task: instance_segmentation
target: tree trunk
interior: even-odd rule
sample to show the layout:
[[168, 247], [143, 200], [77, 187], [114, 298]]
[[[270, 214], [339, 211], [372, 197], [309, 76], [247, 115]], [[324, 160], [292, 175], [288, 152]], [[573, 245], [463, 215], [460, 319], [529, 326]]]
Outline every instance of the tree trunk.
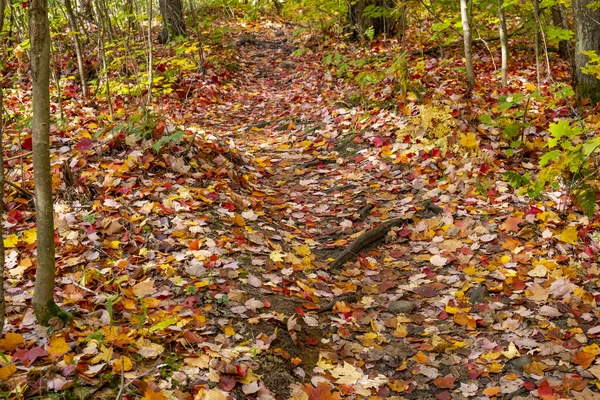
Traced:
[[504, 4], [504, 0], [498, 0], [498, 6], [499, 28], [499, 35], [501, 47], [501, 81], [502, 87], [507, 87], [508, 51], [508, 38], [505, 14], [503, 6]]
[[33, 141], [33, 162], [35, 186], [35, 199], [37, 234], [37, 267], [33, 299], [32, 303], [38, 322], [43, 325], [47, 325], [51, 317], [57, 314], [58, 308], [54, 301], [55, 260], [53, 212], [52, 180], [50, 165], [50, 143], [49, 131], [50, 119], [49, 82], [50, 60], [50, 37], [48, 19], [48, 0], [32, 0], [29, 5], [29, 19], [30, 33], [33, 106], [32, 131]]
[[[5, 323], [5, 299], [4, 284], [5, 254], [4, 241], [3, 243], [4, 232], [2, 224], [0, 222], [0, 338], [2, 335]], [[4, 210], [3, 203], [4, 205], [4, 190], [5, 182], [4, 171], [3, 148], [2, 140], [0, 140], [0, 218], [3, 216]], [[1, 87], [0, 90], [0, 139], [3, 137], [3, 114], [4, 110], [3, 105], [3, 92]], [[0, 32], [1, 32], [3, 23], [4, 11], [0, 3]], [[0, 0], [1, 3], [4, 0]]]
[[600, 10], [594, 10], [587, 7], [594, 0], [573, 0], [575, 36], [576, 42], [574, 56], [574, 65], [573, 84], [579, 101], [588, 97], [593, 104], [600, 102], [600, 80], [593, 75], [582, 72], [582, 68], [588, 63], [588, 56], [582, 53], [585, 51], [593, 51], [600, 52], [600, 14]]
[[84, 67], [83, 54], [80, 38], [79, 36], [80, 34], [76, 18], [72, 7], [71, 0], [64, 0], [66, 12], [68, 25], [71, 32], [72, 32], [75, 46], [75, 50], [81, 86], [82, 88], [82, 93], [85, 98], [89, 97], [88, 96], [88, 92], [85, 69]]
[[372, 27], [375, 36], [385, 34], [389, 35], [393, 33], [394, 21], [388, 15], [395, 7], [394, 2], [389, 0], [358, 0], [356, 1], [351, 1], [348, 5], [347, 23], [350, 30], [357, 37], [364, 39], [366, 30]]
[[467, 85], [470, 92], [473, 89], [475, 84], [475, 80], [472, 57], [472, 37], [469, 22], [469, 11], [468, 7], [467, 0], [460, 0], [461, 16], [463, 34], [464, 48], [466, 69], [467, 79]]
[[7, 1], [5, 0], [0, 0], [0, 34], [3, 28], [4, 19], [6, 4], [7, 6]]
[[[564, 5], [560, 4], [558, 5], [552, 6], [551, 10], [552, 12], [552, 16], [553, 24], [557, 27], [564, 29], [569, 29], [569, 24], [565, 14], [565, 9]], [[564, 60], [571, 61], [571, 53], [569, 43], [569, 41], [565, 40], [561, 40], [559, 43], [559, 56]]]
[[186, 32], [185, 21], [183, 17], [183, 6], [181, 0], [159, 0], [159, 6], [162, 17], [162, 30], [159, 36], [159, 43], [166, 43], [176, 36], [185, 36]]

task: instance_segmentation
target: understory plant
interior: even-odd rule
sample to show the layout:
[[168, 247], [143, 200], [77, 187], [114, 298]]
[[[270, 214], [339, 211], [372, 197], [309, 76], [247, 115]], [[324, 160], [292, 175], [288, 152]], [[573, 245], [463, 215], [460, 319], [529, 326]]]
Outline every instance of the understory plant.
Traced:
[[550, 135], [546, 144], [547, 151], [539, 160], [540, 171], [535, 178], [509, 171], [506, 175], [509, 182], [514, 188], [521, 187], [524, 193], [534, 198], [541, 196], [545, 190], [560, 191], [565, 200], [561, 211], [565, 211], [566, 207], [572, 204], [591, 217], [595, 211], [600, 185], [598, 180], [600, 168], [600, 136], [596, 135], [597, 131], [591, 124], [581, 120], [577, 121], [561, 120], [555, 123], [550, 124], [549, 129]]

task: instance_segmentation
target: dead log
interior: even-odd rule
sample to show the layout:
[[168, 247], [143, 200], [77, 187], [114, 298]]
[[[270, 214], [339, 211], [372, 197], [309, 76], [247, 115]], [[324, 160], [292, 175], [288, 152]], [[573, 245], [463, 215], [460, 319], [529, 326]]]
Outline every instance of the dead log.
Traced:
[[332, 270], [338, 269], [348, 261], [357, 256], [359, 252], [371, 244], [384, 238], [393, 227], [401, 226], [412, 220], [411, 216], [406, 216], [387, 220], [376, 227], [365, 232], [356, 239], [329, 265]]

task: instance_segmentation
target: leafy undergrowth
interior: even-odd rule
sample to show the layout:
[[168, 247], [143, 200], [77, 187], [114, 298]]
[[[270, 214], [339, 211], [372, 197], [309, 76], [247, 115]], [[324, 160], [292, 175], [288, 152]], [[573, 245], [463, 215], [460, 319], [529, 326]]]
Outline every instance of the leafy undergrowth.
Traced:
[[[460, 53], [445, 58], [406, 58], [408, 76], [396, 67], [390, 76], [356, 81], [339, 75], [339, 67], [353, 59], [378, 56], [381, 69], [392, 67], [397, 43], [376, 41], [369, 49], [292, 35], [290, 26], [272, 23], [236, 26], [228, 40], [233, 72], [214, 66], [205, 73], [182, 72], [181, 86], [161, 93], [150, 115], [121, 104], [115, 121], [111, 121], [104, 106], [64, 101], [70, 123], [52, 133], [56, 193], [57, 301], [67, 315], [54, 320], [50, 331], [37, 326], [29, 304], [35, 272], [33, 204], [22, 191], [9, 195], [7, 253], [8, 325], [0, 346], [4, 354], [0, 377], [6, 398], [242, 399], [247, 398], [339, 399], [344, 398], [452, 399], [469, 398], [599, 398], [598, 329], [598, 222], [573, 211], [562, 216], [557, 196], [531, 202], [503, 180], [505, 171], [535, 172], [549, 121], [572, 110], [560, 97], [549, 104], [533, 98], [524, 145], [512, 149], [496, 122], [506, 110], [498, 109], [501, 96], [534, 92], [535, 69], [525, 53], [514, 59], [511, 88], [501, 92], [487, 52], [479, 52], [480, 85], [468, 101], [462, 79]], [[329, 262], [363, 232], [395, 216], [408, 221], [337, 270]], [[14, 123], [8, 128], [10, 157], [30, 148], [27, 130]], [[32, 191], [30, 162], [12, 159], [9, 180], [23, 180]], [[14, 118], [26, 95], [17, 91], [8, 93], [7, 108]], [[567, 66], [558, 62], [554, 76], [566, 79]], [[322, 62], [328, 55], [338, 53], [340, 63]], [[477, 117], [489, 113], [495, 120], [484, 125]], [[552, 83], [541, 89], [552, 94]], [[343, 68], [363, 68], [355, 63]]]

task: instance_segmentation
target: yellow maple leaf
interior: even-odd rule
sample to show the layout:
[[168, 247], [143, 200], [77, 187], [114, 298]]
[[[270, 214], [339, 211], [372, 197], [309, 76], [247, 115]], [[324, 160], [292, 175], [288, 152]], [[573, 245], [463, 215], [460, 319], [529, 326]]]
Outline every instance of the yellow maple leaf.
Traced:
[[230, 327], [229, 325], [224, 328], [224, 332], [226, 336], [234, 336], [235, 334], [235, 330], [231, 325]]
[[51, 360], [56, 360], [58, 359], [70, 350], [69, 346], [65, 341], [64, 337], [60, 336], [56, 336], [51, 339], [48, 349], [48, 355]]
[[467, 132], [469, 133], [464, 133], [459, 135], [459, 141], [462, 146], [470, 149], [475, 148], [479, 146], [479, 142], [477, 139], [477, 135], [473, 132]]
[[363, 377], [363, 372], [345, 361], [343, 366], [338, 365], [332, 370], [330, 372], [335, 379], [336, 377], [336, 383], [341, 384], [354, 385], [357, 381]]
[[13, 248], [17, 246], [19, 239], [16, 234], [10, 234], [12, 235], [8, 235], [4, 240], [4, 247], [7, 248]]
[[37, 235], [36, 228], [35, 228], [27, 230], [25, 232], [24, 230], [22, 238], [25, 243], [30, 244], [35, 243], [37, 239]]
[[559, 240], [570, 244], [576, 244], [578, 241], [578, 236], [577, 227], [573, 226], [569, 226], [562, 231], [560, 235]]
[[245, 220], [243, 216], [237, 213], [234, 214], [233, 223], [236, 224], [238, 226], [243, 227], [246, 225]]
[[122, 372], [123, 371], [128, 371], [132, 370], [133, 366], [132, 360], [128, 357], [126, 356], [122, 356], [117, 359], [113, 361], [113, 373], [117, 374]]
[[302, 256], [308, 256], [312, 254], [312, 253], [308, 245], [305, 244], [300, 246], [294, 247], [295, 252], [299, 255]]
[[275, 250], [271, 252], [269, 256], [270, 259], [275, 262], [279, 262], [283, 261], [284, 253], [283, 253], [279, 251]]

